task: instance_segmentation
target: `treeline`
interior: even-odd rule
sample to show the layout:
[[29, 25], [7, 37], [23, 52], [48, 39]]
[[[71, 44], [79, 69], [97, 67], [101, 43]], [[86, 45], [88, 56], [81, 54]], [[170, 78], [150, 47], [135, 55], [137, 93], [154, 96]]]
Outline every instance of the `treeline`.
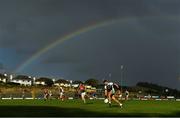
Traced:
[[178, 89], [174, 89], [167, 87], [161, 86], [157, 84], [145, 82], [138, 82], [136, 85], [136, 87], [140, 87], [142, 91], [143, 89], [144, 91], [145, 92], [151, 94], [159, 95], [170, 96], [176, 96], [174, 97], [180, 96], [180, 91], [176, 90]]
[[[139, 82], [134, 86], [121, 86], [123, 93], [126, 89], [127, 90], [132, 93], [137, 94], [135, 93], [140, 93], [144, 95], [149, 95], [147, 94], [162, 96], [171, 96], [180, 97], [180, 91], [176, 90], [178, 89], [174, 89], [167, 87], [161, 86], [157, 84], [145, 82]], [[60, 78], [55, 81], [54, 82], [52, 78], [41, 77], [35, 80], [36, 81], [43, 81], [47, 84], [45, 85], [50, 87], [54, 86], [55, 83], [71, 84], [78, 84], [83, 83], [87, 85], [91, 85], [92, 87], [96, 87], [96, 89], [103, 90], [104, 88], [104, 86], [102, 82], [95, 78], [90, 78], [84, 81], [76, 80], [71, 82], [62, 78]], [[22, 86], [18, 83], [9, 82], [3, 83], [5, 82], [0, 82], [0, 87], [11, 87]], [[20, 76], [20, 75], [15, 77], [12, 79], [20, 80], [24, 79], [28, 79], [28, 76]], [[1, 75], [0, 77], [3, 78], [4, 76], [0, 74]]]

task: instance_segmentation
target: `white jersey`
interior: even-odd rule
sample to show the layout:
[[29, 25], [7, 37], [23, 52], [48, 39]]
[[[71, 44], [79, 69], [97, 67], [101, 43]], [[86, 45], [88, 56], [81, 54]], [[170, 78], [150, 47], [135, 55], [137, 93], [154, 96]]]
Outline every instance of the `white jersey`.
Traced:
[[59, 92], [62, 93], [64, 92], [63, 88], [61, 87], [60, 86]]
[[115, 94], [115, 89], [119, 89], [119, 86], [116, 84], [112, 82], [108, 82], [104, 87], [104, 89], [108, 91], [112, 91], [113, 94]]
[[107, 89], [109, 88], [106, 86], [109, 86], [113, 88], [114, 83], [112, 82], [108, 82], [108, 84], [104, 86], [105, 91]]
[[129, 93], [127, 90], [125, 93], [128, 97]]

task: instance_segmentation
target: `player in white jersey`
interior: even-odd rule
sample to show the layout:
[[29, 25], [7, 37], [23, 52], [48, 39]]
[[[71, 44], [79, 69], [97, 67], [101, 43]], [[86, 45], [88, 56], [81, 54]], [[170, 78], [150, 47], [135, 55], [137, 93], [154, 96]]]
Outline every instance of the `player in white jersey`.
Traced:
[[117, 103], [118, 103], [121, 108], [122, 108], [122, 103], [119, 102], [115, 97], [115, 91], [116, 93], [115, 89], [118, 89], [119, 91], [120, 87], [118, 85], [112, 82], [109, 82], [106, 80], [103, 81], [104, 85], [105, 93], [105, 97], [107, 98], [109, 102], [109, 106], [111, 107], [111, 101], [113, 100]]
[[127, 89], [125, 92], [125, 100], [128, 100], [129, 98], [129, 91]]
[[59, 99], [63, 101], [64, 101], [64, 90], [61, 86], [59, 89]]

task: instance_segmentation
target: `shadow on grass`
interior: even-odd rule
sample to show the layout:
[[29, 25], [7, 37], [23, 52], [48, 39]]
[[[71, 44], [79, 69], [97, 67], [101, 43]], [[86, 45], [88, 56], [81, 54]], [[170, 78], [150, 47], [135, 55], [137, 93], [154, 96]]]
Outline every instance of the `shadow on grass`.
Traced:
[[91, 117], [96, 116], [96, 117], [100, 116], [104, 116], [108, 117], [112, 116], [116, 117], [117, 116], [152, 116], [180, 116], [180, 111], [171, 114], [167, 114], [147, 113], [104, 113], [102, 109], [102, 112], [98, 112], [88, 111], [84, 109], [74, 108], [63, 108], [59, 107], [43, 106], [0, 106], [0, 116], [3, 117], [54, 117], [58, 116], [67, 117], [83, 117], [81, 116], [87, 117]]

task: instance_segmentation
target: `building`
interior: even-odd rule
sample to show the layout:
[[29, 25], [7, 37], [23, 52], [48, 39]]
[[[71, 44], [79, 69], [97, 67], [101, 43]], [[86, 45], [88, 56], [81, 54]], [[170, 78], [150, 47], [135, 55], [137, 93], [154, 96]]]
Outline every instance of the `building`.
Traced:
[[35, 80], [35, 85], [46, 85], [50, 86], [54, 84], [53, 80], [48, 78], [42, 77], [43, 78], [39, 78]]
[[27, 86], [31, 86], [33, 83], [33, 81], [31, 77], [29, 76], [21, 75], [16, 76], [15, 78], [11, 78], [13, 79], [9, 82], [18, 83], [21, 85]]
[[71, 86], [70, 82], [66, 80], [62, 79], [58, 79], [60, 80], [55, 81], [54, 85], [56, 86], [69, 87]]
[[46, 82], [44, 81], [36, 80], [35, 85], [46, 85]]
[[72, 87], [77, 88], [79, 85], [80, 84], [72, 84]]
[[8, 80], [7, 74], [0, 74], [0, 82], [6, 83]]

